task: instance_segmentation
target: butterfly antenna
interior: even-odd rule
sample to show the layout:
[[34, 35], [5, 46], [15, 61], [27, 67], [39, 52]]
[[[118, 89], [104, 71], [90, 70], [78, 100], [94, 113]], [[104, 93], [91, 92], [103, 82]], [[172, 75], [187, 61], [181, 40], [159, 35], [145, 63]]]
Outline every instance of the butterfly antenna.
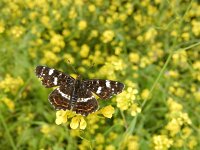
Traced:
[[73, 71], [77, 74], [78, 74], [76, 70], [72, 65], [70, 61], [70, 60], [67, 59], [67, 62]]

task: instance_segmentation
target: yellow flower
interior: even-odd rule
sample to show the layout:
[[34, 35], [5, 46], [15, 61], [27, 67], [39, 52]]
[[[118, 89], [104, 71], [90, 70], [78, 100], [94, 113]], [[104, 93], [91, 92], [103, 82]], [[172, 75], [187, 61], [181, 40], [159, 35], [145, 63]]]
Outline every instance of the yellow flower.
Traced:
[[42, 125], [42, 126], [40, 131], [45, 134], [48, 134], [50, 132], [50, 128], [49, 125], [46, 124]]
[[59, 125], [63, 123], [66, 123], [67, 121], [67, 117], [73, 113], [70, 111], [69, 111], [60, 110], [56, 112], [56, 118], [55, 122], [58, 126]]
[[[54, 46], [56, 46], [62, 48], [66, 45], [65, 44], [64, 39], [62, 35], [56, 34], [54, 33], [51, 38], [50, 43]], [[57, 51], [57, 52], [61, 52], [59, 51], [61, 50]]]
[[71, 121], [70, 126], [72, 129], [77, 129], [79, 125], [80, 119], [79, 117], [73, 117]]
[[11, 28], [11, 33], [15, 36], [13, 37], [19, 38], [24, 32], [24, 28], [19, 26], [15, 26]]
[[80, 30], [85, 30], [85, 29], [87, 26], [87, 22], [85, 20], [81, 20], [78, 24], [79, 31]]
[[81, 57], [86, 58], [88, 56], [90, 49], [88, 45], [86, 44], [82, 45], [81, 48], [80, 53]]
[[105, 138], [103, 134], [99, 133], [95, 136], [96, 143], [99, 144], [103, 144], [105, 142]]
[[90, 39], [94, 38], [98, 36], [98, 31], [96, 30], [92, 30], [90, 33], [89, 39]]
[[104, 31], [102, 36], [101, 39], [103, 42], [103, 43], [107, 43], [113, 40], [113, 39], [115, 35], [115, 33], [111, 30], [108, 30]]
[[190, 33], [186, 32], [185, 32], [183, 33], [182, 33], [181, 37], [182, 37], [184, 41], [189, 41], [190, 39]]
[[105, 148], [105, 150], [116, 150], [115, 146], [113, 145], [107, 145]]
[[3, 33], [5, 30], [5, 25], [3, 21], [0, 21], [0, 33]]
[[129, 60], [134, 63], [137, 64], [139, 63], [140, 57], [138, 53], [131, 52], [129, 55]]
[[192, 20], [192, 32], [193, 32], [195, 36], [199, 36], [200, 34], [200, 21], [194, 20]]
[[141, 108], [136, 105], [138, 104], [132, 104], [130, 108], [131, 114], [132, 116], [136, 116], [137, 114], [141, 112]]
[[184, 140], [179, 138], [180, 139], [175, 139], [173, 146], [176, 147], [181, 148], [184, 144]]
[[83, 130], [86, 128], [87, 124], [83, 117], [84, 116], [78, 115], [74, 117], [73, 117], [71, 121], [70, 126], [72, 129], [77, 129], [78, 127]]
[[180, 104], [176, 102], [171, 98], [168, 98], [167, 103], [169, 108], [171, 112], [177, 111], [181, 111], [183, 108], [184, 107]]
[[80, 142], [82, 143], [78, 145], [78, 149], [81, 150], [86, 150], [91, 148], [91, 144], [90, 141], [84, 139]]
[[87, 124], [83, 117], [81, 117], [80, 120], [80, 129], [84, 130], [86, 128]]
[[95, 5], [91, 4], [88, 6], [88, 10], [91, 12], [94, 12], [96, 9]]
[[44, 26], [49, 28], [50, 26], [49, 22], [50, 24], [50, 18], [47, 16], [43, 16], [39, 18], [41, 19], [40, 20], [41, 22]]
[[178, 35], [178, 34], [176, 30], [173, 30], [170, 34], [172, 35], [170, 36], [177, 37]]
[[149, 60], [149, 57], [143, 56], [140, 61], [140, 64], [139, 64], [141, 68], [145, 68], [147, 65], [151, 64], [151, 60]]
[[182, 119], [183, 123], [191, 125], [189, 124], [192, 124], [192, 122], [187, 113], [180, 113], [180, 118]]
[[85, 3], [81, 0], [77, 0], [73, 2], [75, 2], [75, 5], [80, 6], [81, 6]]
[[109, 106], [107, 106], [103, 108], [100, 110], [101, 114], [103, 114], [104, 117], [111, 118], [114, 113], [115, 109], [114, 111], [114, 106], [113, 108], [110, 104]]
[[175, 136], [179, 131], [180, 133], [181, 126], [179, 122], [178, 123], [177, 119], [173, 119], [167, 124], [166, 129], [170, 131], [170, 135], [173, 136]]
[[152, 41], [150, 42], [154, 41], [155, 37], [156, 37], [157, 33], [156, 29], [152, 28], [150, 28], [145, 34], [145, 41]]
[[177, 53], [174, 53], [172, 57], [173, 63], [179, 65], [183, 66], [186, 65], [189, 57], [187, 56], [188, 54], [187, 55], [186, 51], [180, 49], [179, 51], [178, 49]]
[[3, 99], [2, 97], [2, 101], [6, 104], [10, 111], [14, 111], [15, 107], [15, 106], [14, 102], [10, 99], [6, 97], [4, 97]]
[[121, 71], [125, 69], [126, 67], [126, 65], [122, 59], [118, 59], [118, 60], [112, 62], [114, 69], [114, 70], [119, 71], [120, 70]]
[[179, 97], [183, 97], [185, 94], [185, 90], [182, 88], [178, 87], [175, 92], [175, 95]]
[[192, 65], [195, 70], [199, 70], [200, 72], [200, 61], [195, 61]]
[[77, 17], [77, 13], [74, 7], [73, 6], [69, 12], [69, 18], [72, 19], [76, 18]]
[[58, 63], [60, 59], [60, 58], [57, 57], [53, 52], [49, 51], [44, 51], [44, 56], [41, 61], [42, 64], [44, 64], [52, 66]]
[[116, 55], [120, 55], [120, 54], [122, 50], [122, 48], [120, 47], [116, 47], [115, 49], [115, 53]]
[[139, 137], [137, 136], [129, 135], [120, 142], [122, 143], [120, 149], [125, 150], [139, 150]]
[[156, 135], [152, 137], [154, 138], [153, 139], [154, 149], [157, 150], [165, 150], [169, 149], [172, 145], [173, 144], [173, 140], [168, 138], [166, 135]]
[[120, 95], [118, 95], [116, 99], [117, 103], [117, 107], [121, 109], [121, 110], [125, 110], [129, 109], [129, 108], [133, 103], [136, 98], [136, 94], [138, 93], [138, 90], [132, 87], [128, 87], [126, 91], [125, 89]]
[[189, 141], [187, 145], [188, 145], [189, 149], [193, 150], [191, 149], [197, 149], [195, 148], [198, 144], [198, 138], [194, 136], [191, 136]]
[[141, 94], [142, 101], [143, 100], [148, 100], [146, 99], [151, 97], [149, 97], [150, 91], [148, 89], [144, 89]]
[[70, 30], [66, 29], [65, 28], [62, 32], [63, 36], [65, 37], [69, 37], [70, 33], [71, 34]]
[[170, 112], [167, 114], [167, 118], [170, 119], [170, 120], [166, 126], [166, 128], [170, 133], [171, 136], [175, 136], [178, 132], [179, 133], [183, 126], [184, 125], [190, 125], [192, 123], [187, 113], [183, 113], [182, 111], [183, 107], [182, 105], [176, 102], [171, 98], [169, 98], [167, 102], [167, 104], [169, 108]]
[[79, 115], [74, 112], [73, 112], [70, 110], [63, 111], [65, 110], [60, 110], [56, 112], [56, 118], [55, 122], [57, 125], [64, 124], [71, 118], [70, 127], [73, 129], [77, 129], [78, 127], [83, 130], [86, 128], [87, 124], [83, 116]]
[[194, 96], [196, 101], [200, 102], [200, 91], [197, 91], [193, 93]]
[[178, 71], [170, 70], [167, 72], [166, 72], [165, 76], [171, 78], [178, 78], [179, 76], [179, 75]]
[[43, 126], [42, 124], [40, 131], [45, 135], [52, 134], [50, 133], [55, 132], [55, 127], [53, 126], [47, 125], [49, 124], [44, 124]]
[[75, 61], [73, 56], [71, 54], [67, 53], [66, 52], [63, 56], [63, 58], [68, 65], [68, 61], [72, 64], [74, 64]]

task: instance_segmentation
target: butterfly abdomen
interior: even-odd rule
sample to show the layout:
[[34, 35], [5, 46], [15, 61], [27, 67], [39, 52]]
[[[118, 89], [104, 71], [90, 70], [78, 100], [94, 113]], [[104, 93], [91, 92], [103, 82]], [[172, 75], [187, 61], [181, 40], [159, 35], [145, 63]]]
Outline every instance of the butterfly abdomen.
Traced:
[[71, 104], [71, 108], [72, 110], [78, 100], [78, 94], [79, 88], [81, 84], [81, 81], [79, 79], [79, 78], [75, 80], [75, 82], [73, 90], [71, 95], [72, 95], [70, 100]]

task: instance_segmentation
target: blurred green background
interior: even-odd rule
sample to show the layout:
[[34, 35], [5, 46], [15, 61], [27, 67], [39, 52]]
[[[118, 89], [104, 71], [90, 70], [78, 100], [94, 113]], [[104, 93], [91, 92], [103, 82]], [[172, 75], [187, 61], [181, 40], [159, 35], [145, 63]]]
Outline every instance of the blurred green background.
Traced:
[[[112, 0], [108, 1], [98, 0], [75, 0], [0, 0], [0, 149], [5, 150], [9, 149], [22, 150], [85, 150], [89, 149], [102, 150], [144, 150], [148, 149], [161, 150], [195, 150], [200, 149], [200, 62], [200, 2], [196, 0]], [[123, 92], [107, 101], [98, 100], [100, 105], [100, 111], [87, 117], [73, 116], [66, 116], [65, 111], [60, 123], [54, 121], [60, 118], [59, 113], [55, 111], [48, 101], [48, 94], [54, 89], [47, 89], [43, 87], [34, 72], [36, 65], [44, 65], [61, 70], [75, 77], [75, 72], [71, 69], [71, 65], [86, 79], [98, 78], [114, 80], [123, 82], [126, 86]]]

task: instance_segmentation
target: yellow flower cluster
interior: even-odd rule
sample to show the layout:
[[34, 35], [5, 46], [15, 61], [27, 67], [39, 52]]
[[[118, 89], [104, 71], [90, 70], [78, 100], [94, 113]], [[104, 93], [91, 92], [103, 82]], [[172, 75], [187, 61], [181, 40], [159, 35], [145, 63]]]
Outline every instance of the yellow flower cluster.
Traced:
[[86, 128], [87, 124], [86, 120], [84, 119], [90, 118], [92, 116], [96, 115], [96, 118], [98, 114], [102, 114], [103, 116], [107, 118], [111, 118], [114, 113], [114, 108], [110, 105], [107, 106], [94, 113], [89, 115], [90, 116], [84, 117], [81, 115], [76, 114], [70, 110], [65, 110], [67, 111], [61, 110], [57, 111], [56, 114], [56, 119], [55, 121], [57, 125], [63, 124], [67, 123], [67, 119], [71, 119], [70, 127], [73, 129], [75, 129], [79, 128], [83, 130]]
[[81, 57], [86, 58], [88, 56], [90, 49], [88, 45], [86, 44], [85, 44], [81, 46], [80, 53]]
[[0, 21], [0, 33], [3, 33], [5, 30], [5, 23], [2, 21]]
[[21, 35], [22, 37], [22, 35], [24, 31], [23, 27], [19, 26], [14, 26], [11, 30], [12, 35], [17, 38], [19, 38]]
[[155, 150], [167, 150], [172, 146], [173, 142], [174, 141], [170, 139], [165, 135], [154, 135], [153, 138], [153, 143], [154, 145], [153, 146]]
[[187, 113], [182, 112], [183, 106], [176, 102], [171, 98], [170, 97], [167, 101], [168, 106], [170, 111], [167, 115], [167, 118], [170, 120], [166, 126], [166, 128], [170, 133], [171, 136], [174, 136], [182, 130], [180, 129], [184, 126], [182, 125], [190, 125], [192, 123]]
[[128, 87], [126, 91], [125, 89], [119, 96], [118, 95], [116, 99], [117, 105], [117, 107], [121, 109], [120, 110], [124, 111], [125, 110], [129, 110], [131, 115], [134, 116], [135, 116], [139, 113], [141, 112], [141, 108], [135, 103], [136, 97], [138, 93], [138, 90], [134, 87]]
[[107, 30], [103, 32], [101, 39], [103, 42], [103, 43], [107, 43], [112, 41], [115, 35], [115, 33], [111, 30]]
[[42, 133], [46, 136], [51, 136], [52, 131], [53, 132], [56, 132], [56, 127], [53, 125], [43, 124], [40, 129], [41, 133]]
[[60, 60], [56, 55], [56, 54], [51, 51], [46, 50], [44, 53], [44, 56], [41, 60], [41, 64], [45, 64], [51, 66], [52, 66], [59, 62]]
[[11, 76], [10, 74], [6, 74], [5, 79], [1, 81], [0, 82], [0, 89], [7, 93], [8, 92], [12, 93], [13, 95], [17, 93], [19, 89], [24, 83], [21, 77], [16, 77], [18, 78], [11, 77]]
[[134, 135], [129, 135], [126, 139], [126, 141], [125, 139], [120, 147], [120, 149], [135, 150], [139, 150], [139, 137]]
[[52, 36], [50, 40], [50, 45], [51, 43], [53, 47], [52, 51], [55, 52], [60, 52], [61, 49], [64, 48], [65, 44], [64, 39], [64, 37], [58, 34], [52, 33]]
[[15, 107], [15, 103], [10, 99], [6, 97], [3, 97], [0, 101], [4, 102], [4, 103], [8, 108], [10, 111], [14, 111]]

